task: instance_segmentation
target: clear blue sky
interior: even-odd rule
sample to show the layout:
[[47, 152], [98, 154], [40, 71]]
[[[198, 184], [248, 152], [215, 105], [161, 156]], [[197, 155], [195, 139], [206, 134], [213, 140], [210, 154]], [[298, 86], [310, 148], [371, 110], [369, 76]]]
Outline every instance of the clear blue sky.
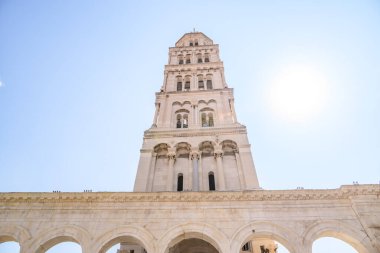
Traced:
[[[195, 29], [204, 33], [219, 44], [228, 85], [235, 89], [235, 105], [239, 122], [247, 126], [260, 185], [265, 189], [334, 188], [357, 181], [361, 183], [380, 183], [380, 1], [181, 1], [41, 1], [1, 0], [0, 7], [0, 191], [82, 191], [87, 188], [96, 191], [132, 191], [144, 131], [151, 126], [154, 113], [154, 92], [158, 91], [163, 81], [163, 67], [167, 63], [168, 49], [185, 33]], [[322, 104], [317, 113], [305, 106], [306, 115], [293, 120], [279, 113], [281, 109], [271, 96], [275, 84], [289, 68], [297, 73], [303, 71], [304, 66], [311, 72], [305, 71], [312, 80], [324, 80], [324, 90], [316, 102]], [[301, 102], [296, 108], [304, 107]]]

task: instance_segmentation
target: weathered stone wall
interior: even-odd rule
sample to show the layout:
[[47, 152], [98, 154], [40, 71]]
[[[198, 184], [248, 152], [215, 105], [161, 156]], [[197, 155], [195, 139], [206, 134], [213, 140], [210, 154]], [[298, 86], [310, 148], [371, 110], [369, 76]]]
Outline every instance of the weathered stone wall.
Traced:
[[332, 190], [263, 190], [231, 192], [183, 192], [133, 193], [115, 192], [55, 193], [0, 193], [0, 242], [9, 241], [16, 241], [20, 243], [22, 253], [44, 252], [49, 248], [62, 241], [75, 241], [81, 245], [84, 253], [103, 252], [114, 244], [121, 242], [138, 243], [146, 249], [148, 253], [165, 253], [169, 248], [184, 239], [197, 238], [209, 242], [221, 253], [238, 253], [246, 241], [257, 238], [266, 238], [278, 241], [294, 253], [311, 253], [312, 242], [323, 236], [330, 236], [338, 238], [350, 244], [360, 253], [380, 253], [380, 185], [354, 185]]

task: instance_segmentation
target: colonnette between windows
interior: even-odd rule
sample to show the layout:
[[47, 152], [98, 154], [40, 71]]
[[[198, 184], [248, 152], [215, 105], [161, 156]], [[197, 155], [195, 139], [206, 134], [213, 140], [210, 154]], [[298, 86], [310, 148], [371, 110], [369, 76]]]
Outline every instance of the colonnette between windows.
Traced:
[[[200, 90], [209, 90], [213, 89], [213, 84], [212, 80], [213, 76], [212, 74], [208, 74], [204, 75], [200, 74], [196, 76], [197, 89]], [[187, 75], [183, 76], [179, 75], [177, 76], [176, 77], [176, 85], [177, 91], [191, 91], [192, 77], [191, 75]]]

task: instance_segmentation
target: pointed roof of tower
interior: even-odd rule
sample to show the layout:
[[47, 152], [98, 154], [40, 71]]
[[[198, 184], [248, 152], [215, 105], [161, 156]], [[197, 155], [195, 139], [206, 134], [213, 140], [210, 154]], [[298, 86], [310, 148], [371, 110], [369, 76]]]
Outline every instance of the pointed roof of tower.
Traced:
[[212, 45], [213, 43], [213, 41], [211, 39], [201, 32], [192, 32], [184, 34], [175, 44], [176, 47], [189, 46], [189, 43], [186, 42], [188, 42], [197, 40], [199, 43], [199, 45]]

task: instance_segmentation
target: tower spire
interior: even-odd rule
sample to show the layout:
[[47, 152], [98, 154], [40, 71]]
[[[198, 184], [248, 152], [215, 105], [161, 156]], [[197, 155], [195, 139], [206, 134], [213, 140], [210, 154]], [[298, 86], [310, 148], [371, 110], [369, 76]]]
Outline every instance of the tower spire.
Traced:
[[136, 191], [202, 191], [215, 190], [219, 191], [257, 189], [259, 186], [250, 150], [245, 126], [238, 123], [235, 115], [233, 90], [226, 85], [224, 78], [224, 68], [219, 56], [219, 46], [201, 32], [196, 32], [194, 27], [193, 32], [183, 35], [169, 51], [169, 63], [165, 67], [164, 85], [160, 92], [156, 93], [156, 110], [153, 122], [153, 127], [145, 131], [143, 144], [134, 189]]

